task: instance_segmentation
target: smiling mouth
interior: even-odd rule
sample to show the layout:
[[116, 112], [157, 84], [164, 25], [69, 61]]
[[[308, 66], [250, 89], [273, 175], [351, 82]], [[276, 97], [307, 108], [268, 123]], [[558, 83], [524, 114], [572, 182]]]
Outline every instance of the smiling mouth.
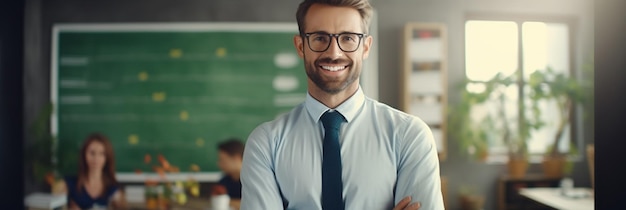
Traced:
[[324, 65], [320, 66], [322, 69], [334, 72], [343, 70], [347, 68], [347, 66], [325, 66]]

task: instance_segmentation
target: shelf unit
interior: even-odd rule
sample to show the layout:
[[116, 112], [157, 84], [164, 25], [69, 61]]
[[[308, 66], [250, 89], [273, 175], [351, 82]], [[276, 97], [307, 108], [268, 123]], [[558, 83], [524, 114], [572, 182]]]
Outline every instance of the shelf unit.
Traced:
[[403, 69], [400, 75], [400, 91], [401, 109], [405, 112], [417, 116], [426, 122], [432, 130], [437, 146], [440, 161], [445, 160], [447, 152], [446, 133], [447, 79], [447, 34], [445, 25], [440, 23], [432, 23], [410, 22], [404, 26], [402, 54], [402, 63]]

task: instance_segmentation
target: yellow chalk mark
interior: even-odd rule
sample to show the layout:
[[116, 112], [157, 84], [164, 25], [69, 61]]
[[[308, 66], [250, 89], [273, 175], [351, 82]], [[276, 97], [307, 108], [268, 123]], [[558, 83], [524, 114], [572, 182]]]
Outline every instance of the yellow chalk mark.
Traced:
[[190, 170], [194, 172], [196, 172], [200, 171], [200, 167], [196, 164], [191, 164], [190, 166]]
[[222, 48], [218, 48], [216, 51], [216, 56], [220, 58], [225, 57], [227, 53], [227, 52], [226, 48], [220, 47]]
[[169, 54], [171, 58], [179, 58], [181, 57], [183, 53], [181, 49], [171, 49]]
[[165, 92], [154, 92], [152, 95], [152, 97], [153, 101], [157, 102], [161, 102], [165, 100], [166, 99], [166, 95]]
[[203, 147], [204, 145], [204, 139], [200, 138], [197, 138], [196, 141], [196, 145], [199, 147]]
[[179, 116], [180, 116], [181, 121], [187, 121], [189, 117], [189, 115], [187, 111], [183, 110], [184, 111], [181, 111]]
[[137, 145], [139, 142], [139, 137], [135, 134], [131, 134], [130, 136], [129, 134], [128, 141], [130, 145]]
[[140, 81], [146, 81], [148, 78], [148, 73], [144, 71], [142, 73], [141, 71], [138, 75], [139, 82]]

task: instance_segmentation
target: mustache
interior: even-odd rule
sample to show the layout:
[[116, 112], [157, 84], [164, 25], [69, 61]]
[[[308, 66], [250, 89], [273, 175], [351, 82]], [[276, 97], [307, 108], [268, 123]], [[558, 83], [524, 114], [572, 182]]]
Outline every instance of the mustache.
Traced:
[[344, 59], [338, 59], [324, 58], [320, 58], [315, 61], [315, 64], [318, 66], [321, 64], [319, 63], [332, 64], [347, 63], [348, 65], [352, 65], [352, 62], [350, 60]]

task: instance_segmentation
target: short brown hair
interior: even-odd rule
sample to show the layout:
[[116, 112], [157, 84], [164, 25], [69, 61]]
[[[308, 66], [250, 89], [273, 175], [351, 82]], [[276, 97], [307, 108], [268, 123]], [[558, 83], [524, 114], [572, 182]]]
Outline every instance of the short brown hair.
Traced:
[[224, 152], [230, 156], [238, 156], [243, 157], [244, 148], [244, 144], [240, 139], [236, 138], [229, 138], [219, 144], [218, 147], [219, 151], [220, 151]]
[[373, 11], [373, 9], [367, 0], [304, 0], [299, 6], [296, 15], [297, 22], [300, 34], [304, 34], [305, 22], [304, 24], [305, 17], [310, 7], [314, 4], [324, 4], [332, 6], [347, 7], [351, 7], [357, 10], [361, 16], [363, 23], [363, 27], [364, 33], [368, 33], [369, 29], [369, 26]]

